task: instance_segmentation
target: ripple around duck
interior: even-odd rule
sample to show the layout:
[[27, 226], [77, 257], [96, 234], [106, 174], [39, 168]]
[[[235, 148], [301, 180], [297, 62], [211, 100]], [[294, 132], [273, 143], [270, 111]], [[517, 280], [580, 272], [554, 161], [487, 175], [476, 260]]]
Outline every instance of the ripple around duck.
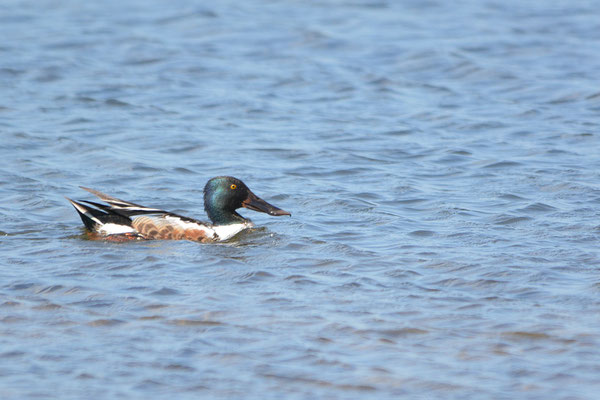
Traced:
[[254, 271], [245, 273], [238, 278], [238, 284], [246, 284], [255, 282], [266, 281], [272, 280], [275, 276], [269, 272], [263, 271]]

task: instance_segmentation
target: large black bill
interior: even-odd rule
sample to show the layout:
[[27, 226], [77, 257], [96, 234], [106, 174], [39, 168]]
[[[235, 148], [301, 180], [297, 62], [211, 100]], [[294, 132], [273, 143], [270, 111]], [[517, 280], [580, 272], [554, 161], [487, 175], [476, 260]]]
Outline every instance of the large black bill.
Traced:
[[286, 215], [291, 216], [291, 213], [284, 210], [278, 208], [268, 203], [250, 192], [246, 200], [242, 201], [242, 206], [249, 209], [260, 212], [263, 212], [273, 216], [281, 216]]

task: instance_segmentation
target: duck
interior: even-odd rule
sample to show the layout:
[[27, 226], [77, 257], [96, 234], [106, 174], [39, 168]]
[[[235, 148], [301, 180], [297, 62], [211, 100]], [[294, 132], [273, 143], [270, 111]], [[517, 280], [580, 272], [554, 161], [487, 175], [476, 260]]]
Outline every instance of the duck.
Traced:
[[81, 186], [80, 188], [93, 194], [106, 204], [83, 200], [76, 201], [66, 198], [73, 206], [79, 215], [85, 227], [88, 239], [120, 242], [134, 240], [186, 240], [202, 242], [216, 242], [230, 239], [242, 231], [255, 226], [251, 220], [240, 215], [236, 210], [243, 207], [253, 211], [262, 212], [272, 216], [291, 216], [291, 213], [269, 203], [254, 194], [241, 180], [231, 176], [218, 176], [208, 180], [203, 190], [204, 208], [211, 223], [205, 222], [160, 209], [148, 207], [119, 199], [93, 189]]

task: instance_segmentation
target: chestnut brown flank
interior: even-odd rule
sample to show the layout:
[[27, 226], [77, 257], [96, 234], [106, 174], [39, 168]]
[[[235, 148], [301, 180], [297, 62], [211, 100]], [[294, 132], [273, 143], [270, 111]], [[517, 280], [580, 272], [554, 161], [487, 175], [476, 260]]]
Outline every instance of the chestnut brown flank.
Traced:
[[133, 240], [143, 240], [144, 238], [135, 233], [131, 233], [115, 234], [107, 236], [99, 234], [98, 232], [89, 232], [89, 231], [85, 233], [89, 240], [103, 240], [113, 242], [125, 242]]
[[195, 229], [187, 229], [184, 234], [185, 238], [185, 239], [189, 240], [198, 241], [204, 241], [207, 239], [204, 231]]
[[134, 220], [132, 226], [147, 239], [157, 239], [186, 240], [199, 241], [203, 242], [208, 241], [206, 234], [203, 230], [197, 229], [183, 229], [169, 224], [165, 222], [154, 220], [148, 217], [139, 217]]

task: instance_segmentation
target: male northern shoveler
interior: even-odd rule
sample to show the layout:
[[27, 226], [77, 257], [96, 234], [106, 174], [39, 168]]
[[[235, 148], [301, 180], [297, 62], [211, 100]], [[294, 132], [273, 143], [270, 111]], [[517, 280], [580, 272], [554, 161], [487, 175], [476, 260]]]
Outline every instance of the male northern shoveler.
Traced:
[[[240, 180], [230, 176], [220, 176], [209, 180], [204, 189], [204, 208], [212, 224], [179, 215], [160, 209], [147, 207], [121, 200], [92, 189], [84, 187], [80, 187], [96, 196], [109, 205], [86, 201], [77, 202], [67, 198], [76, 209], [89, 233], [90, 238], [117, 241], [123, 241], [135, 239], [160, 239], [191, 240], [203, 242], [218, 241], [229, 239], [244, 229], [254, 226], [252, 222], [237, 213], [236, 209], [243, 207], [256, 211], [263, 212], [273, 216], [291, 215], [291, 214], [268, 203], [257, 196]], [[96, 208], [82, 204], [86, 203]]]

